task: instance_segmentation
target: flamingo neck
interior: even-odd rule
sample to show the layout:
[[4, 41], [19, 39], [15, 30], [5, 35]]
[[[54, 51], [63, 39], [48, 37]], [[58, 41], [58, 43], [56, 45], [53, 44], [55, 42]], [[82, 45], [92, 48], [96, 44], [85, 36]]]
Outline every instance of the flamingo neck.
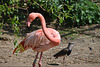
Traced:
[[46, 25], [45, 18], [40, 14], [38, 14], [38, 16], [40, 19], [42, 27], [42, 29], [45, 35], [48, 39], [49, 40], [54, 43], [55, 43], [54, 47], [57, 43], [58, 46], [58, 42], [55, 42], [58, 40], [53, 37], [52, 36], [51, 34], [46, 27]]
[[[41, 22], [42, 27], [43, 31], [46, 27], [46, 24], [45, 19], [39, 12], [38, 16]], [[44, 33], [45, 33], [45, 32], [44, 31]]]

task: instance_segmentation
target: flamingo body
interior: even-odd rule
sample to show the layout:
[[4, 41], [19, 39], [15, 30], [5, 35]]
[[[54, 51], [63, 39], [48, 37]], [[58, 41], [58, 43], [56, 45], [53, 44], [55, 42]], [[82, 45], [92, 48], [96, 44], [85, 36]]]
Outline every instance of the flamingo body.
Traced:
[[[38, 52], [42, 52], [47, 50], [55, 46], [54, 45], [54, 44], [48, 40], [44, 34], [42, 29], [41, 29], [34, 31], [30, 33], [28, 33], [28, 34], [24, 40], [20, 42], [19, 46], [20, 45], [22, 45], [24, 49], [25, 50], [21, 49], [20, 48], [20, 52], [22, 52], [30, 48], [31, 48], [35, 51]], [[48, 30], [52, 35], [52, 37], [55, 37], [56, 35], [60, 38], [58, 39], [61, 39], [59, 35], [59, 32], [51, 28], [47, 28]], [[18, 47], [16, 48], [15, 49], [13, 53], [14, 54]], [[59, 44], [58, 43], [58, 45], [59, 45]]]

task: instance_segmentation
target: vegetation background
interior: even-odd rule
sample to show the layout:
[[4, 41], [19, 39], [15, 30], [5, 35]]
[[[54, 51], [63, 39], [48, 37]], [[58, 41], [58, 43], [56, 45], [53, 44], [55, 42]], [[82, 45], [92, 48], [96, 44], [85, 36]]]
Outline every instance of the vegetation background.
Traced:
[[[78, 27], [86, 25], [96, 24], [100, 24], [100, 5], [96, 5], [100, 2], [99, 0], [0, 0], [0, 28], [6, 28], [12, 32], [16, 34], [20, 34], [21, 28], [25, 23], [26, 20], [29, 13], [34, 12], [39, 12], [43, 14], [46, 19], [47, 23], [51, 24], [51, 21], [52, 23], [55, 19], [55, 23], [54, 24], [56, 29], [61, 29], [69, 27]], [[1, 31], [0, 33], [2, 33]]]

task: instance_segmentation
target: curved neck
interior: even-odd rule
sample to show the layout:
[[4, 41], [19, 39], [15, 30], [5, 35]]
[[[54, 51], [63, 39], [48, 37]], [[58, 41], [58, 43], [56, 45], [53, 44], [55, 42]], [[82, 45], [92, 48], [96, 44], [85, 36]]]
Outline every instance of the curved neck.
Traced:
[[43, 31], [45, 27], [46, 29], [46, 24], [45, 19], [39, 12], [37, 18], [38, 16], [41, 22], [42, 27]]
[[41, 22], [42, 28], [45, 35], [50, 41], [56, 44], [60, 43], [59, 42], [59, 39], [58, 38], [54, 38], [51, 33], [47, 30], [46, 25], [45, 18], [39, 13], [37, 17], [39, 17]]

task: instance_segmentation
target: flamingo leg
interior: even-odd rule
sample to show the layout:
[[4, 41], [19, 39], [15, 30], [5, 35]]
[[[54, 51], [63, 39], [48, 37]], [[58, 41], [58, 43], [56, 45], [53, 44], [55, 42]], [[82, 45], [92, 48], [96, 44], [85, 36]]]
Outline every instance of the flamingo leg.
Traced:
[[38, 65], [39, 63], [39, 67], [43, 66], [42, 65], [41, 63], [42, 57], [43, 52], [41, 52], [39, 61]]
[[36, 67], [36, 63], [38, 56], [39, 52], [37, 52], [35, 59], [33, 63], [33, 67]]

